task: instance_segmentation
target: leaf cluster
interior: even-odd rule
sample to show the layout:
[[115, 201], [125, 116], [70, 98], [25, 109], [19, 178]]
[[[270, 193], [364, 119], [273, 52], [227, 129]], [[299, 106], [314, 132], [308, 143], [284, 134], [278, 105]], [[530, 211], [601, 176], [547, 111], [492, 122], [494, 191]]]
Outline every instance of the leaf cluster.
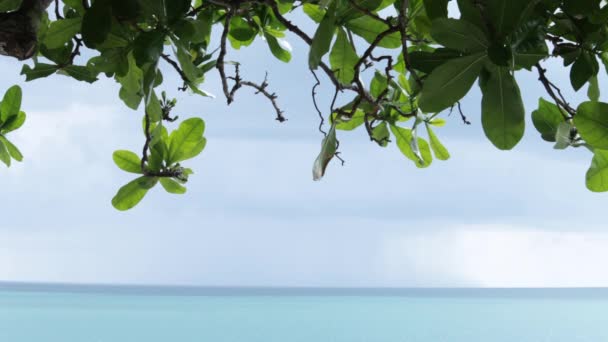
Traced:
[[[320, 153], [313, 165], [313, 179], [319, 180], [340, 152], [339, 136], [358, 129], [364, 130], [371, 141], [384, 148], [392, 143], [417, 167], [426, 168], [435, 160], [448, 160], [450, 154], [435, 131], [446, 124], [445, 115], [457, 111], [464, 122], [469, 123], [460, 102], [475, 85], [482, 93], [479, 120], [489, 141], [500, 150], [510, 150], [520, 142], [525, 132], [526, 115], [530, 112], [534, 126], [544, 140], [554, 143], [556, 149], [584, 147], [595, 155], [587, 175], [587, 187], [593, 191], [608, 191], [608, 103], [601, 102], [598, 80], [601, 64], [608, 65], [608, 4], [600, 0], [196, 0], [63, 0], [40, 16], [37, 56], [21, 70], [27, 81], [58, 74], [91, 84], [102, 77], [113, 78], [120, 86], [118, 96], [126, 106], [143, 114], [144, 142], [141, 154], [121, 150], [114, 153], [114, 160], [121, 169], [141, 176], [119, 190], [112, 202], [119, 210], [131, 209], [158, 182], [170, 193], [185, 193], [184, 185], [192, 171], [179, 164], [199, 154], [205, 145], [203, 120], [196, 118], [185, 119], [171, 134], [166, 127], [178, 117], [171, 114], [177, 102], [157, 90], [164, 82], [161, 63], [180, 76], [181, 83], [178, 89], [203, 96], [213, 96], [201, 88], [209, 72], [218, 71], [226, 101], [231, 104], [239, 88], [250, 87], [270, 101], [280, 122], [286, 121], [275, 94], [268, 91], [268, 81], [259, 84], [243, 79], [237, 61], [227, 59], [232, 52], [249, 46], [257, 39], [262, 40], [269, 54], [284, 63], [292, 60], [292, 49], [287, 39], [298, 39], [308, 45], [308, 65], [317, 82], [313, 87], [313, 102], [321, 120], [320, 129], [324, 134]], [[26, 116], [12, 107], [17, 101], [17, 91], [11, 88], [2, 104], [0, 155], [5, 163], [22, 157], [3, 136]], [[521, 69], [538, 73], [539, 83], [535, 85], [545, 90], [547, 95], [533, 112], [525, 109], [516, 75]], [[569, 85], [553, 83], [542, 64], [549, 58], [559, 58], [569, 71]], [[322, 80], [331, 82], [334, 88], [330, 108], [319, 108], [316, 89]], [[567, 86], [579, 92], [586, 84], [589, 100], [574, 106], [563, 96], [561, 88]], [[315, 23], [314, 31], [307, 32], [288, 18], [301, 12]], [[0, 12], [16, 11], [21, 5], [20, 1], [0, 0]], [[456, 2], [457, 12], [447, 11], [451, 1]], [[90, 58], [82, 62], [85, 48]], [[322, 130], [327, 118], [329, 131]], [[234, 74], [226, 69], [234, 65]]]

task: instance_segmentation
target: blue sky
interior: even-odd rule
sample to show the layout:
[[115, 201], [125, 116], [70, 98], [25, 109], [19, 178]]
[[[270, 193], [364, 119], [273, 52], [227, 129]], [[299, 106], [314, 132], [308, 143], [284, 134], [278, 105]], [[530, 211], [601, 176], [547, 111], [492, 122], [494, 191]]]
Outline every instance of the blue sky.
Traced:
[[[608, 232], [602, 216], [607, 195], [587, 192], [583, 178], [592, 156], [585, 150], [555, 151], [550, 144], [542, 142], [529, 121], [524, 141], [511, 152], [499, 152], [485, 139], [480, 124], [480, 94], [475, 88], [462, 103], [473, 126], [464, 126], [457, 116], [447, 117], [449, 126], [436, 131], [453, 154], [450, 162], [436, 162], [427, 170], [418, 170], [393, 146], [383, 150], [370, 142], [363, 130], [339, 132], [344, 168], [333, 162], [322, 182], [312, 182], [311, 168], [320, 146], [317, 117], [309, 95], [314, 81], [306, 67], [307, 48], [290, 36], [295, 56], [290, 64], [275, 61], [263, 42], [230, 54], [228, 59], [241, 61], [244, 77], [261, 81], [268, 70], [271, 89], [276, 91], [289, 120], [282, 125], [275, 121], [273, 109], [265, 99], [243, 89], [232, 106], [226, 107], [216, 74], [212, 73], [203, 87], [219, 96], [215, 100], [180, 93], [177, 111], [181, 117], [200, 116], [206, 119], [208, 146], [201, 156], [186, 165], [195, 169], [185, 196], [173, 196], [155, 188], [136, 209], [125, 213], [114, 211], [109, 202], [118, 188], [132, 178], [112, 165], [111, 154], [116, 149], [140, 150], [144, 138], [140, 135], [141, 115], [126, 108], [117, 98], [118, 86], [108, 79], [89, 86], [60, 76], [24, 84], [18, 62], [0, 58], [0, 90], [19, 83], [24, 89], [28, 123], [12, 137], [25, 155], [25, 161], [8, 169], [0, 167], [0, 186], [3, 192], [3, 218], [0, 224], [0, 280], [65, 282], [265, 286], [607, 286]], [[517, 73], [528, 114], [535, 108], [543, 89], [534, 74]], [[549, 77], [571, 96], [567, 70], [549, 60]], [[167, 70], [164, 88], [172, 93], [179, 80]], [[322, 86], [321, 98], [327, 108], [332, 89]], [[584, 99], [584, 91], [573, 97], [573, 104]]]

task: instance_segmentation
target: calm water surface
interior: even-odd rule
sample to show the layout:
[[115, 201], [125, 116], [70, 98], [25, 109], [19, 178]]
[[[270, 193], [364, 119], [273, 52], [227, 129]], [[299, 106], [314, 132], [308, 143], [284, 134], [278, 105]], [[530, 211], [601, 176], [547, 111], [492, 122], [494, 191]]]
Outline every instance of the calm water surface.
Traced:
[[339, 342], [474, 341], [562, 341], [567, 342], [586, 341], [595, 342], [608, 341], [608, 290], [600, 289], [542, 290], [505, 290], [496, 289], [478, 290], [430, 289], [391, 290], [263, 289], [221, 289], [52, 286], [0, 285], [0, 342], [195, 342], [319, 342], [324, 341]]

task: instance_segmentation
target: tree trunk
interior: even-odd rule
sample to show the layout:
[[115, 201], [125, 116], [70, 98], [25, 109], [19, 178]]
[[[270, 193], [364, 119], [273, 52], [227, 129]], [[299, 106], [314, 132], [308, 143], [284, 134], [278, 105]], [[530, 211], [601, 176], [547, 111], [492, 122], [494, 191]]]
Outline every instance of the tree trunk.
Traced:
[[21, 7], [18, 11], [9, 13], [0, 13], [0, 55], [10, 56], [22, 60], [29, 59], [35, 54], [37, 45], [37, 32], [40, 22], [42, 14], [54, 0], [24, 0]]

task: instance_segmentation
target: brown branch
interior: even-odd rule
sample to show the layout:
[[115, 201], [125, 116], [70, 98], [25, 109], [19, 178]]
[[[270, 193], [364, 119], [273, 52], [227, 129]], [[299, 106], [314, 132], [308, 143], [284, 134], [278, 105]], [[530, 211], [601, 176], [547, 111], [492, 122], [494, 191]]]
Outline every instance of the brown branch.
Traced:
[[57, 19], [63, 19], [63, 17], [60, 12], [59, 7], [59, 0], [55, 0], [54, 3], [55, 1], [55, 14]]
[[220, 52], [217, 60], [216, 67], [219, 71], [222, 84], [222, 88], [228, 104], [231, 104], [233, 101], [233, 94], [229, 91], [228, 82], [225, 71], [225, 64], [224, 60], [227, 52], [226, 44], [228, 33], [230, 29], [230, 21], [234, 13], [234, 8], [230, 7], [226, 13], [225, 18], [224, 24], [224, 28], [221, 36], [220, 45]]
[[388, 29], [380, 33], [374, 40], [366, 50], [357, 62], [354, 67], [355, 74], [354, 81], [357, 85], [359, 95], [366, 99], [368, 102], [377, 104], [381, 99], [374, 100], [372, 96], [366, 91], [360, 77], [361, 67], [365, 62], [369, 58], [370, 58], [374, 50], [382, 40], [385, 37], [392, 33], [397, 32], [398, 28], [396, 27], [389, 27]]
[[[279, 8], [274, 0], [265, 0], [265, 3], [270, 6], [276, 18], [291, 32], [295, 34], [300, 37], [303, 41], [309, 45], [313, 44], [312, 43], [312, 38], [303, 31], [297, 26], [283, 16], [280, 12]], [[328, 65], [321, 61], [319, 65], [335, 86], [341, 89], [349, 88], [350, 87], [341, 84], [338, 80], [335, 74]]]
[[319, 131], [325, 136], [327, 136], [327, 132], [323, 131], [323, 127], [325, 120], [321, 111], [318, 105], [316, 98], [317, 93], [316, 92], [317, 87], [320, 86], [321, 83], [318, 77], [314, 71], [314, 70], [310, 69], [310, 70], [314, 77], [316, 81], [315, 85], [312, 88], [311, 94], [312, 96], [313, 104], [317, 113], [319, 117], [320, 121], [318, 128]]
[[67, 61], [66, 65], [71, 65], [73, 64], [76, 57], [80, 55], [80, 49], [83, 45], [83, 41], [81, 38], [75, 37], [73, 39], [76, 45], [70, 56], [68, 62]]
[[[554, 101], [557, 106], [564, 117], [564, 119], [568, 120], [575, 116], [576, 110], [570, 106], [563, 95], [558, 87], [551, 82], [549, 80], [546, 76], [546, 69], [542, 68], [541, 64], [536, 62], [535, 66], [538, 71], [539, 76], [539, 80], [543, 85], [545, 89], [548, 94]], [[554, 92], [557, 91], [557, 94]]]
[[163, 169], [157, 172], [155, 171], [150, 171], [147, 166], [148, 160], [148, 153], [152, 139], [150, 131], [151, 121], [149, 114], [145, 111], [145, 121], [144, 125], [145, 141], [143, 148], [141, 162], [141, 170], [143, 175], [149, 177], [174, 178], [182, 179], [183, 174], [183, 170], [181, 167], [173, 168]]
[[409, 0], [402, 0], [401, 8], [399, 12], [398, 21], [398, 25], [401, 36], [402, 46], [402, 51], [405, 67], [410, 73], [418, 85], [422, 88], [422, 82], [417, 73], [410, 65], [410, 59], [408, 49], [408, 40], [407, 29], [409, 24], [409, 20], [407, 16], [407, 12], [409, 7]]
[[183, 81], [184, 82], [184, 86], [177, 89], [184, 91], [187, 89], [187, 85], [190, 81], [186, 75], [177, 62], [170, 58], [170, 56], [166, 54], [161, 54], [161, 58], [171, 65], [178, 73]]
[[368, 9], [361, 6], [355, 1], [353, 0], [348, 0], [350, 5], [356, 9], [358, 11], [369, 17], [373, 18], [375, 20], [383, 23], [390, 27], [392, 27], [393, 26], [390, 20], [381, 17], [377, 14]]
[[144, 131], [145, 135], [145, 142], [143, 148], [141, 162], [141, 170], [144, 175], [147, 175], [148, 170], [147, 170], [148, 152], [150, 143], [152, 139], [150, 131], [151, 121], [149, 114], [148, 114], [146, 110], [145, 115]]
[[280, 122], [284, 122], [288, 120], [284, 116], [284, 112], [280, 108], [277, 102], [278, 97], [275, 93], [271, 93], [267, 91], [268, 84], [267, 77], [267, 73], [263, 82], [259, 84], [249, 81], [243, 80], [240, 76], [239, 68], [239, 64], [235, 64], [235, 77], [228, 77], [235, 82], [232, 88], [229, 92], [230, 99], [234, 99], [237, 90], [243, 86], [247, 86], [256, 89], [256, 94], [262, 94], [270, 101], [274, 108], [277, 116], [276, 120]]
[[452, 114], [455, 105], [456, 106], [457, 106], [458, 111], [462, 121], [463, 121], [463, 123], [467, 125], [471, 125], [471, 122], [469, 121], [468, 120], [462, 109], [460, 101], [457, 101], [456, 104], [452, 105], [452, 106], [448, 115], [448, 116]]

